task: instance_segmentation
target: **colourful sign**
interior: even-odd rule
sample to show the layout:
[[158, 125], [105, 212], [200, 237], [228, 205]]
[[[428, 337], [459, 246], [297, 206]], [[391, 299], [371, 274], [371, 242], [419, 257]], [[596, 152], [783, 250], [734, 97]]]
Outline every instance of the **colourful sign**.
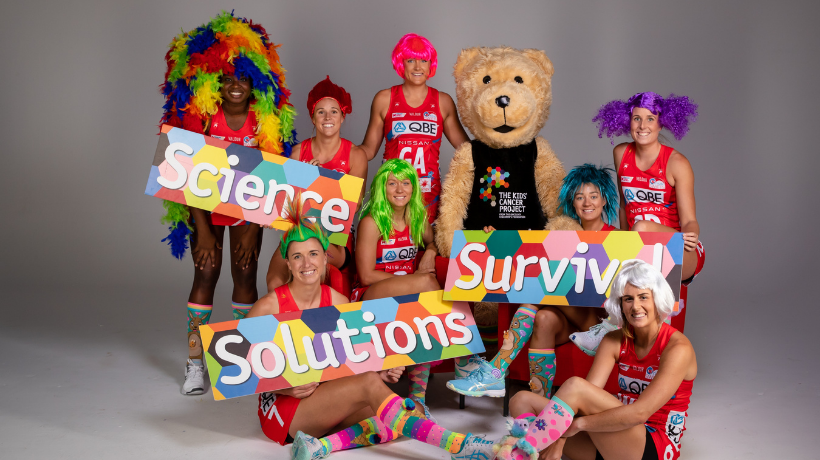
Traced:
[[363, 179], [280, 156], [163, 124], [146, 188], [145, 194], [283, 230], [290, 227], [282, 218], [286, 197], [293, 198], [296, 192], [300, 191], [307, 215], [318, 220], [329, 234], [331, 243], [345, 245], [353, 222], [363, 184]]
[[642, 259], [660, 269], [673, 291], [676, 300], [674, 312], [678, 311], [683, 253], [682, 233], [643, 233], [627, 231], [597, 232], [575, 231], [496, 231], [489, 233], [481, 231], [457, 231], [454, 235], [443, 299], [457, 301], [475, 301], [600, 307], [609, 294], [611, 283], [622, 263], [630, 259]]
[[375, 371], [480, 353], [485, 350], [467, 302], [448, 302], [442, 300], [442, 290], [424, 293], [245, 319], [199, 326], [214, 396], [217, 400], [289, 388], [313, 382], [325, 381], [370, 371]]

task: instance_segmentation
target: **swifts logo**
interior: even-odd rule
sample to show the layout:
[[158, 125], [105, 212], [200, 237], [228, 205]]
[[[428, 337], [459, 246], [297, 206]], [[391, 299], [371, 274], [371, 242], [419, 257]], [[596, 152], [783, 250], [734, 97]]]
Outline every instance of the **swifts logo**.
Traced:
[[257, 141], [255, 137], [249, 136], [245, 136], [243, 139], [243, 146], [249, 147], [253, 147], [257, 145]]
[[658, 179], [654, 178], [650, 178], [649, 183], [649, 187], [653, 189], [659, 189], [663, 190], [666, 186], [663, 180]]
[[658, 371], [658, 369], [651, 366], [649, 366], [646, 370], [645, 377], [648, 379], [654, 379]]
[[480, 179], [480, 183], [487, 183], [486, 187], [480, 189], [480, 196], [483, 201], [491, 201], [491, 206], [495, 207], [497, 203], [497, 197], [492, 194], [492, 189], [502, 187], [509, 188], [509, 182], [505, 180], [510, 176], [510, 172], [505, 172], [502, 168], [498, 167], [495, 168], [487, 167], [488, 174], [484, 176]]
[[437, 121], [437, 115], [433, 112], [424, 112], [423, 114], [423, 118], [426, 120]]

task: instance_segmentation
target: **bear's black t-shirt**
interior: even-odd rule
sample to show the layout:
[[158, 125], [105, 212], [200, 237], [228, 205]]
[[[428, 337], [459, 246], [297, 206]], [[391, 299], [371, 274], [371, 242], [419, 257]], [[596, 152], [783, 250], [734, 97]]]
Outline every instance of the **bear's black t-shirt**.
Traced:
[[535, 140], [527, 144], [509, 148], [494, 149], [477, 140], [472, 140], [472, 157], [475, 168], [472, 192], [464, 225], [464, 230], [479, 230], [486, 226], [492, 226], [497, 230], [543, 230], [547, 223], [547, 218], [540, 205], [535, 182], [535, 164], [537, 156], [537, 146]]

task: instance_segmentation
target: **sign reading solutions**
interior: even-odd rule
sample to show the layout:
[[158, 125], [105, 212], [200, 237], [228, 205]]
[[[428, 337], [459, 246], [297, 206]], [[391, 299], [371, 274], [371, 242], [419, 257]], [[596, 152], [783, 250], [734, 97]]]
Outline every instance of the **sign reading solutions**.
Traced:
[[424, 293], [231, 321], [199, 326], [214, 396], [218, 400], [289, 388], [313, 382], [325, 381], [370, 371], [375, 371], [480, 353], [485, 350], [467, 302], [443, 302], [441, 290]]
[[622, 263], [630, 259], [641, 259], [658, 267], [671, 287], [676, 299], [674, 311], [678, 311], [683, 253], [682, 233], [649, 233], [625, 231], [597, 232], [575, 231], [496, 231], [489, 233], [481, 231], [457, 231], [454, 235], [443, 299], [457, 301], [476, 301], [600, 307], [608, 296], [612, 281]]
[[331, 243], [344, 245], [349, 235], [363, 184], [363, 179], [280, 156], [163, 124], [145, 192], [147, 195], [285, 230], [290, 226], [281, 218], [287, 197], [293, 198], [297, 190], [301, 191], [307, 215], [318, 220], [329, 234]]

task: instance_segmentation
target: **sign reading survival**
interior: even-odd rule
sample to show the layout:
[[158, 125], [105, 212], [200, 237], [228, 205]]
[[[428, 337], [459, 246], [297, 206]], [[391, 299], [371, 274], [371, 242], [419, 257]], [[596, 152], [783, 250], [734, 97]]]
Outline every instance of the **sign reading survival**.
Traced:
[[330, 243], [344, 245], [349, 235], [363, 184], [363, 179], [280, 156], [163, 124], [145, 192], [147, 195], [285, 230], [291, 225], [282, 220], [286, 198], [292, 199], [297, 191], [301, 191], [307, 217], [318, 220], [330, 236]]
[[600, 232], [572, 231], [496, 231], [489, 233], [481, 231], [457, 231], [454, 235], [444, 294], [444, 300], [476, 301], [600, 307], [608, 296], [613, 279], [623, 263], [630, 259], [640, 259], [652, 264], [659, 269], [672, 289], [676, 300], [674, 312], [678, 311], [683, 253], [682, 233], [667, 233], [620, 231]]

